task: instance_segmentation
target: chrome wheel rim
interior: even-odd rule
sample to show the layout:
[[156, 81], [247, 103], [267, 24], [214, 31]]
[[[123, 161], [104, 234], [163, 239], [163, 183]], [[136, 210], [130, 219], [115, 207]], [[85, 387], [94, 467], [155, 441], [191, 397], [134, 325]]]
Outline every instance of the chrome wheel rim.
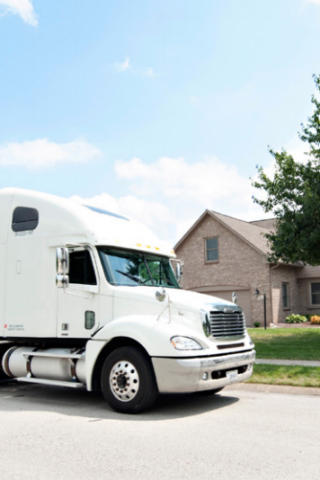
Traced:
[[128, 361], [123, 360], [118, 362], [112, 367], [109, 379], [110, 388], [114, 396], [119, 400], [123, 402], [128, 402], [132, 400], [137, 395], [139, 388], [139, 376], [136, 367]]

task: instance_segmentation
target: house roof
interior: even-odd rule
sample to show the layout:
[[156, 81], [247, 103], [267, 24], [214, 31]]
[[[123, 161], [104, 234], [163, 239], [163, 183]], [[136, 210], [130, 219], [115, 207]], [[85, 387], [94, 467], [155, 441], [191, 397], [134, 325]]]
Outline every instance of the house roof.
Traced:
[[271, 218], [269, 219], [265, 219], [248, 222], [254, 225], [257, 225], [266, 228], [274, 230], [276, 227], [276, 223], [277, 219], [275, 218]]
[[260, 225], [258, 225], [241, 220], [216, 212], [207, 209], [186, 233], [175, 246], [174, 249], [178, 249], [181, 245], [194, 230], [206, 215], [209, 215], [223, 225], [250, 246], [263, 255], [267, 256], [269, 252], [268, 247], [267, 240], [263, 234], [271, 232], [271, 230]]
[[211, 215], [217, 219], [221, 223], [228, 227], [233, 233], [264, 255], [268, 255], [269, 252], [267, 240], [264, 234], [271, 233], [270, 229], [263, 227], [259, 225], [255, 225], [248, 222], [224, 215], [216, 212], [210, 211]]

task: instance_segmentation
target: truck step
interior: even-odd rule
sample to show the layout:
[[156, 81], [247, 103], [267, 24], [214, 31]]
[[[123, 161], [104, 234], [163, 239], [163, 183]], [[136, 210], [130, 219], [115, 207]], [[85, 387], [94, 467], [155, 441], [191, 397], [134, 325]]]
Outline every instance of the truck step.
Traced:
[[20, 382], [34, 383], [41, 384], [56, 386], [59, 386], [73, 388], [81, 388], [85, 386], [82, 383], [78, 382], [59, 381], [57, 380], [43, 379], [32, 377], [17, 377], [16, 380]]
[[81, 359], [83, 355], [81, 354], [55, 353], [39, 352], [35, 351], [37, 352], [22, 352], [21, 355], [28, 357], [32, 357], [39, 356], [37, 357], [57, 358], [76, 359]]

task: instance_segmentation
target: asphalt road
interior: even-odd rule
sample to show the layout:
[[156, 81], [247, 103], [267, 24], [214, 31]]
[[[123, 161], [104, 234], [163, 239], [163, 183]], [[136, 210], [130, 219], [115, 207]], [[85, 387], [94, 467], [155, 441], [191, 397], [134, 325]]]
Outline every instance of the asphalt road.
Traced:
[[271, 388], [267, 386], [236, 385], [229, 387], [214, 397], [184, 396], [163, 396], [151, 411], [135, 416], [124, 415], [113, 412], [99, 395], [89, 393], [84, 390], [78, 391], [25, 384], [0, 385], [0, 450], [1, 480], [24, 480], [159, 479], [226, 479], [319, 480], [320, 470], [320, 403], [319, 390]]

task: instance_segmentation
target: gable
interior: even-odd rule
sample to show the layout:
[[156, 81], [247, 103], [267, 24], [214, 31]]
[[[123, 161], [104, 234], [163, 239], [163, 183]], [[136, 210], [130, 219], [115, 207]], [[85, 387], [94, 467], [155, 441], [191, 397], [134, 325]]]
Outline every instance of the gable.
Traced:
[[260, 252], [259, 252], [237, 235], [229, 228], [212, 215], [208, 214], [201, 217], [195, 228], [188, 232], [188, 235], [183, 242], [176, 246], [175, 250], [178, 255], [188, 252], [188, 256], [195, 258], [202, 263], [212, 263], [206, 260], [206, 240], [217, 239], [216, 244], [218, 251], [218, 257], [215, 261], [220, 262], [223, 258], [234, 265], [239, 262], [243, 262], [243, 259], [249, 259], [253, 256], [259, 258], [259, 262], [264, 261]]
[[[269, 276], [269, 264], [264, 260], [263, 256], [231, 231], [228, 227], [220, 222], [216, 218], [211, 215], [205, 215], [193, 230], [189, 234], [185, 242], [179, 244], [176, 250], [177, 255], [184, 263], [183, 288], [188, 289], [193, 289], [202, 287], [213, 286], [219, 287], [219, 292], [222, 286], [230, 288], [233, 284], [237, 286], [234, 290], [244, 289], [248, 290], [250, 285], [250, 279], [252, 275], [257, 276], [263, 276], [263, 281], [258, 283], [267, 283]], [[206, 261], [205, 238], [217, 238], [218, 246], [218, 258], [211, 261]]]
[[190, 236], [195, 230], [197, 230], [206, 217], [210, 217], [213, 218], [250, 247], [265, 257], [268, 255], [268, 247], [267, 240], [264, 236], [269, 230], [260, 226], [256, 225], [224, 215], [208, 210], [206, 210], [175, 246], [174, 249], [178, 251], [182, 245]]

